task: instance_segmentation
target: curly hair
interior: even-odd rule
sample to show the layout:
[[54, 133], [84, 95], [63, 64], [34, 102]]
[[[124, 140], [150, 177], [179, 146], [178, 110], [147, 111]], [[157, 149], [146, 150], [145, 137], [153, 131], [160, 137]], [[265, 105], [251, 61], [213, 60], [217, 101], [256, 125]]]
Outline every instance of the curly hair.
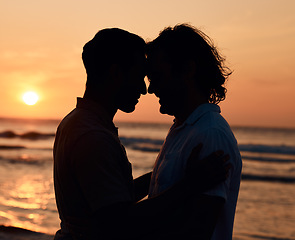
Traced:
[[159, 50], [164, 52], [167, 60], [171, 63], [176, 74], [181, 74], [181, 73], [189, 61], [195, 61], [197, 68], [196, 81], [202, 89], [202, 91], [210, 103], [214, 103], [216, 104], [225, 99], [227, 90], [224, 85], [227, 79], [232, 72], [225, 64], [225, 58], [221, 55], [211, 39], [202, 31], [188, 24], [180, 24], [173, 27], [168, 27], [163, 30], [156, 39], [148, 43], [147, 44], [146, 54], [148, 59], [152, 57], [155, 52]]

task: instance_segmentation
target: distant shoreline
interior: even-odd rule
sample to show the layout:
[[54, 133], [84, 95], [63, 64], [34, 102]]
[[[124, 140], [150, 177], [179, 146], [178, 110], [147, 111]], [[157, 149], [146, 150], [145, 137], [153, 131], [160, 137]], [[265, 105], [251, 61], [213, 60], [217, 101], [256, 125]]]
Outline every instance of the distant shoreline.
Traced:
[[[13, 117], [6, 117], [0, 116], [0, 121], [10, 121], [19, 122], [23, 121], [32, 122], [53, 122], [58, 124], [62, 119], [46, 118], [25, 118], [19, 117], [21, 118]], [[285, 130], [291, 130], [295, 131], [295, 126], [268, 126], [262, 125], [264, 126], [252, 125], [242, 125], [230, 124], [231, 128], [238, 128], [253, 129], [262, 128], [260, 129]], [[130, 120], [130, 121], [123, 120], [121, 121], [115, 120], [114, 122], [117, 124], [139, 124], [137, 125], [143, 124], [162, 125], [166, 125], [170, 126], [173, 122], [156, 122], [134, 121]]]

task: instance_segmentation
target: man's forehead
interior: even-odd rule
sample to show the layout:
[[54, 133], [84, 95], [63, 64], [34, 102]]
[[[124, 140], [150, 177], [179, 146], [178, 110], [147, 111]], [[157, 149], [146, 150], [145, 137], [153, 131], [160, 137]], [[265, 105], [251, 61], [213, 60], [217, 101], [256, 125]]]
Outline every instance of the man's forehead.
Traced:
[[161, 59], [165, 58], [166, 55], [164, 51], [160, 49], [156, 49], [151, 52], [152, 53], [147, 54], [147, 59], [153, 61], [157, 59]]
[[155, 52], [147, 57], [147, 63], [148, 69], [156, 69], [169, 66], [170, 65], [170, 61], [169, 63], [168, 58], [164, 51], [159, 50]]
[[134, 53], [133, 54], [133, 60], [134, 64], [139, 65], [146, 65], [146, 60], [147, 62], [145, 54], [141, 52], [136, 52]]

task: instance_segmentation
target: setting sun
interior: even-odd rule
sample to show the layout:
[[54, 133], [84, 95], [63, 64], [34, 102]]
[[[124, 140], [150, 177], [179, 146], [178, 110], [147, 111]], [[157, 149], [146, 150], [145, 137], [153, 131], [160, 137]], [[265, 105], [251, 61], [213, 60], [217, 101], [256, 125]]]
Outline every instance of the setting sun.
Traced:
[[36, 104], [39, 98], [39, 96], [34, 92], [28, 92], [24, 93], [22, 98], [24, 102], [28, 105], [32, 105]]

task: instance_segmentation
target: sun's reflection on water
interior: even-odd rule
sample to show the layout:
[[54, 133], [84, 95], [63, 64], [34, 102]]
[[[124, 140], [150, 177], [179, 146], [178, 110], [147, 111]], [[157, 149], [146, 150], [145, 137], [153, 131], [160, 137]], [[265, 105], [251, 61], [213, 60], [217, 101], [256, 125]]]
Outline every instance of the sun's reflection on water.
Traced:
[[[56, 229], [48, 229], [48, 221], [52, 221], [52, 218], [48, 218], [48, 210], [52, 212], [56, 212], [55, 205], [52, 178], [48, 179], [45, 178], [45, 174], [38, 174], [27, 173], [22, 176], [7, 178], [5, 182], [2, 182], [1, 187], [0, 202], [1, 207], [0, 212], [0, 216], [1, 220], [5, 225], [19, 227], [48, 233], [52, 233]], [[10, 181], [13, 179], [18, 179], [15, 181]], [[58, 221], [57, 217], [54, 221]]]

